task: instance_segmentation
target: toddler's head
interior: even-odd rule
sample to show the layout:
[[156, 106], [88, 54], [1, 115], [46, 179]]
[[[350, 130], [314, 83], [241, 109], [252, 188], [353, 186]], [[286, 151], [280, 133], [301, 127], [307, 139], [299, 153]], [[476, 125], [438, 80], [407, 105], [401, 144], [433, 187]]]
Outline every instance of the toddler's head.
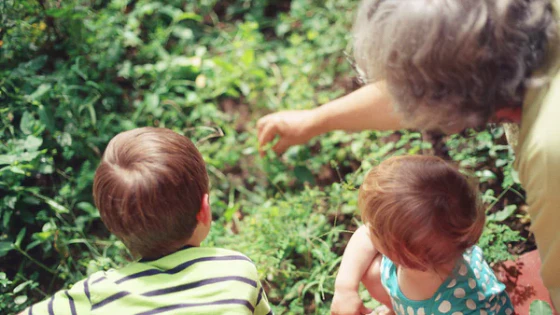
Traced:
[[139, 128], [117, 134], [109, 143], [95, 174], [94, 185], [94, 198], [102, 219], [109, 230], [121, 239], [131, 252], [144, 258], [154, 258], [168, 254], [187, 244], [189, 240], [201, 241], [207, 236], [211, 222], [211, 216], [208, 204], [208, 180], [205, 164], [200, 153], [189, 139], [168, 129], [160, 128]]
[[454, 261], [467, 249], [476, 244], [482, 232], [485, 221], [485, 214], [477, 199], [477, 192], [460, 172], [440, 158], [429, 156], [406, 156], [391, 158], [383, 162], [368, 173], [360, 189], [359, 196], [359, 205], [364, 223], [368, 226], [373, 243], [381, 252], [399, 266], [420, 270], [436, 269]]

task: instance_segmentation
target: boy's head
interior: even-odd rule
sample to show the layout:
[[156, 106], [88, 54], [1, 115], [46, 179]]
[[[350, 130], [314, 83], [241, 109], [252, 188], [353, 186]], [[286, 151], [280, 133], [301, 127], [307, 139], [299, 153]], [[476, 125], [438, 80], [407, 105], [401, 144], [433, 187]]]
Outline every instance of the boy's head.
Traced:
[[424, 129], [437, 129], [447, 132], [456, 132], [469, 127], [476, 127], [486, 124], [489, 119], [496, 118], [496, 112], [520, 111], [529, 79], [547, 61], [548, 56], [556, 56], [552, 49], [557, 50], [558, 22], [550, 0], [368, 0], [364, 0], [359, 10], [354, 30], [354, 50], [357, 66], [363, 73], [367, 82], [385, 80], [394, 99], [396, 108], [410, 125]]
[[406, 156], [387, 159], [368, 173], [360, 189], [358, 202], [362, 215], [362, 219], [368, 227], [373, 242], [381, 252], [398, 265], [408, 268], [422, 270], [433, 269], [453, 262], [467, 249], [476, 244], [482, 232], [485, 221], [485, 212], [478, 204], [477, 192], [461, 173], [441, 159], [433, 156]]
[[203, 158], [192, 142], [187, 138], [168, 129], [160, 128], [139, 128], [117, 134], [109, 143], [95, 174], [93, 191], [95, 203], [99, 210], [103, 221], [109, 230], [121, 239], [133, 254], [146, 258], [152, 258], [168, 254], [192, 241], [199, 242], [205, 238], [209, 230], [211, 222], [211, 215], [208, 203], [209, 183]]

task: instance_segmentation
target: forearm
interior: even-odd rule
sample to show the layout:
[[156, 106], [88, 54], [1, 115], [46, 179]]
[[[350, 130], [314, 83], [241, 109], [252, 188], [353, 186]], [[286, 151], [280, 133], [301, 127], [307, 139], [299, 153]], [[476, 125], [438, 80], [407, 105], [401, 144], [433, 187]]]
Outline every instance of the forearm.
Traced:
[[378, 252], [373, 245], [369, 236], [369, 233], [366, 226], [361, 226], [354, 234], [351, 238], [345, 250], [336, 280], [335, 285], [335, 289], [343, 289], [358, 290], [359, 284], [365, 272], [369, 268]]
[[404, 128], [402, 124], [402, 118], [394, 112], [391, 99], [384, 82], [380, 82], [369, 84], [345, 96], [314, 109], [315, 119], [313, 131], [314, 135], [320, 134], [335, 130], [353, 131], [372, 130], [396, 130]]

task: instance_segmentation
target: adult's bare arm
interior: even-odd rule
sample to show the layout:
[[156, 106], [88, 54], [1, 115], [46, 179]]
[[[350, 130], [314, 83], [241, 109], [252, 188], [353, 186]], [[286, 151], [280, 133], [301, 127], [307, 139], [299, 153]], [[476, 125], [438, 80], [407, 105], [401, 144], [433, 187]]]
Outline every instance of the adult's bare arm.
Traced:
[[395, 130], [403, 128], [401, 117], [393, 111], [392, 102], [384, 82], [383, 81], [367, 85], [345, 96], [311, 110], [302, 110], [282, 111], [268, 115], [260, 119], [257, 124], [259, 144], [263, 146], [272, 141], [277, 136], [281, 137], [273, 149], [278, 153], [282, 153], [291, 146], [305, 143], [314, 137], [324, 133], [336, 130], [354, 131], [371, 130]]

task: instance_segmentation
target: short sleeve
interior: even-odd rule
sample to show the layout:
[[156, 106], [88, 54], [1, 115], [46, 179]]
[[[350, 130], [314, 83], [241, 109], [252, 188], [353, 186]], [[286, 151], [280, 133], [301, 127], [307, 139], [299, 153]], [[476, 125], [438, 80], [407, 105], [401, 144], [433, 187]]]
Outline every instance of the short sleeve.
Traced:
[[90, 314], [91, 308], [90, 296], [88, 289], [88, 278], [73, 285], [70, 289], [59, 291], [49, 298], [43, 301], [33, 305], [22, 313], [26, 315], [41, 315], [46, 314], [50, 315], [57, 314], [67, 314], [71, 315], [84, 314]]
[[255, 306], [255, 310], [254, 314], [257, 315], [266, 315], [273, 314], [273, 313], [267, 299], [266, 293], [265, 293], [261, 283], [258, 280], [257, 284], [257, 288], [258, 292], [257, 300]]

